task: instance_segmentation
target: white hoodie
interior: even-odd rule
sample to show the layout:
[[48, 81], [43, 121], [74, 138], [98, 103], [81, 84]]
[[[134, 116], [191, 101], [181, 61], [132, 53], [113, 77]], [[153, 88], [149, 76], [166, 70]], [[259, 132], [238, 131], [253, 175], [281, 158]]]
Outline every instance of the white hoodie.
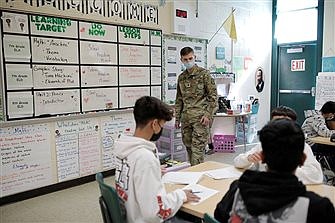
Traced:
[[127, 214], [127, 223], [155, 223], [161, 222], [175, 215], [183, 203], [186, 199], [186, 195], [184, 191], [180, 189], [167, 193], [161, 180], [161, 172], [159, 159], [157, 155], [157, 149], [154, 143], [138, 137], [130, 136], [122, 136], [115, 142], [115, 152], [117, 163], [115, 177], [117, 191], [125, 206]]
[[[314, 156], [310, 146], [309, 145], [305, 143], [304, 150], [305, 155], [306, 153], [306, 159], [303, 165], [302, 166], [297, 168], [295, 174], [298, 178], [301, 181], [305, 184], [321, 184], [323, 180], [323, 175], [320, 163], [318, 162]], [[251, 149], [247, 152], [239, 155], [234, 159], [234, 166], [238, 168], [246, 168], [251, 167], [252, 163], [248, 161], [248, 156], [256, 152], [261, 152], [262, 148], [260, 144]], [[258, 169], [263, 171], [265, 170], [265, 166], [264, 164], [260, 164]]]

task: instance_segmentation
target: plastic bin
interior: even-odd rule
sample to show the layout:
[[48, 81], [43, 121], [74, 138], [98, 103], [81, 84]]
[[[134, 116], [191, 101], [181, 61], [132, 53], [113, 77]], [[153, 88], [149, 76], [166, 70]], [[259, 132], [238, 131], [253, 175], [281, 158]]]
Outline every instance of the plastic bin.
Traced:
[[172, 153], [172, 154], [177, 152], [186, 151], [186, 149], [184, 145], [181, 140], [169, 141], [169, 139], [164, 140], [161, 136], [161, 140], [160, 138], [156, 143], [156, 147], [157, 146], [159, 152], [168, 153]]
[[188, 161], [188, 156], [186, 150], [184, 152], [174, 153], [172, 156], [172, 160], [175, 160], [180, 162], [184, 162]]
[[257, 114], [259, 109], [259, 104], [253, 104], [252, 107], [251, 111], [252, 109], [252, 114]]
[[236, 139], [235, 135], [227, 135], [217, 134], [213, 136], [214, 151], [217, 152], [231, 152], [231, 153], [235, 152], [235, 145]]
[[181, 129], [175, 129], [175, 127], [173, 126], [165, 125], [163, 128], [162, 134], [161, 137], [170, 138], [171, 141], [177, 140], [182, 138], [182, 136]]

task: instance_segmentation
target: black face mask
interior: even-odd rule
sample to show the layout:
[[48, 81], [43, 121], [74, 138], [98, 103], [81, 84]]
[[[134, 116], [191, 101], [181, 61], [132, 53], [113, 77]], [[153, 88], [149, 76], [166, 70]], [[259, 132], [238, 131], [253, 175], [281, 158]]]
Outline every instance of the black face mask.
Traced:
[[150, 139], [150, 141], [157, 141], [160, 137], [162, 134], [163, 128], [161, 128], [160, 132], [156, 134], [154, 133]]

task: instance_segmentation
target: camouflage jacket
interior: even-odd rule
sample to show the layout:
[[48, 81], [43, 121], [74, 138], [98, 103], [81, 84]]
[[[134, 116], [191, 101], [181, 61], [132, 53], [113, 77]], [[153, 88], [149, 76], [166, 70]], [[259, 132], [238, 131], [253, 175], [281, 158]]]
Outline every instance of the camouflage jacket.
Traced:
[[213, 116], [217, 109], [217, 91], [214, 79], [210, 75], [209, 71], [196, 65], [190, 71], [186, 70], [180, 74], [178, 78], [176, 100], [175, 104], [176, 120], [179, 122], [186, 119], [189, 120], [189, 119], [198, 118], [204, 115], [212, 121]]

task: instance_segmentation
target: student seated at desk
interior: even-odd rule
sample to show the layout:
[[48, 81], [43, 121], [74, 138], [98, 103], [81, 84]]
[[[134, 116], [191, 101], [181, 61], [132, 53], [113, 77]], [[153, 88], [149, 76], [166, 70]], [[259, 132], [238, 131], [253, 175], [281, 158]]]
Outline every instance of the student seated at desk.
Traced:
[[[305, 143], [304, 152], [306, 155], [306, 160], [304, 165], [298, 167], [295, 173], [298, 178], [305, 184], [318, 184], [322, 183], [323, 179], [323, 175], [321, 167], [319, 163], [314, 156], [310, 146]], [[257, 169], [261, 170], [265, 170], [265, 165], [261, 163], [262, 158], [261, 157], [261, 153], [262, 149], [261, 145], [257, 145], [247, 152], [239, 155], [234, 159], [234, 166], [238, 168], [243, 168], [258, 167]], [[280, 118], [287, 118], [296, 121], [297, 117], [296, 112], [292, 109], [288, 107], [284, 106], [280, 106], [276, 108], [271, 112], [271, 118], [272, 120]]]
[[311, 146], [313, 150], [317, 150], [318, 146], [313, 143], [313, 142], [309, 140], [309, 138], [318, 137], [316, 136], [329, 137], [335, 133], [335, 130], [330, 129], [334, 127], [333, 126], [335, 119], [335, 102], [331, 101], [329, 101], [324, 104], [320, 110], [320, 114], [318, 111], [314, 110], [310, 110], [306, 111], [306, 118], [302, 126], [303, 131], [306, 135], [306, 142]]
[[195, 202], [199, 201], [199, 197], [194, 194], [189, 190], [183, 190], [179, 189], [167, 194], [161, 179], [161, 172], [160, 163], [156, 146], [152, 141], [156, 141], [160, 136], [162, 132], [164, 123], [172, 119], [173, 113], [170, 107], [156, 98], [148, 96], [144, 96], [137, 100], [133, 111], [136, 125], [134, 136], [121, 136], [115, 143], [115, 152], [117, 162], [115, 174], [116, 189], [121, 201], [121, 205], [125, 207], [127, 215], [127, 222], [132, 223], [162, 222], [174, 216], [184, 202], [191, 201]]
[[259, 136], [263, 150], [261, 152], [262, 161], [267, 164], [267, 172], [259, 171], [246, 170], [239, 179], [232, 183], [229, 190], [224, 196], [222, 200], [218, 203], [214, 213], [215, 218], [221, 222], [324, 222], [335, 222], [335, 213], [334, 206], [328, 198], [319, 196], [313, 192], [306, 191], [306, 186], [293, 174], [298, 166], [302, 166], [306, 158], [304, 151], [305, 138], [302, 130], [296, 123], [285, 118], [270, 121], [260, 132]]

